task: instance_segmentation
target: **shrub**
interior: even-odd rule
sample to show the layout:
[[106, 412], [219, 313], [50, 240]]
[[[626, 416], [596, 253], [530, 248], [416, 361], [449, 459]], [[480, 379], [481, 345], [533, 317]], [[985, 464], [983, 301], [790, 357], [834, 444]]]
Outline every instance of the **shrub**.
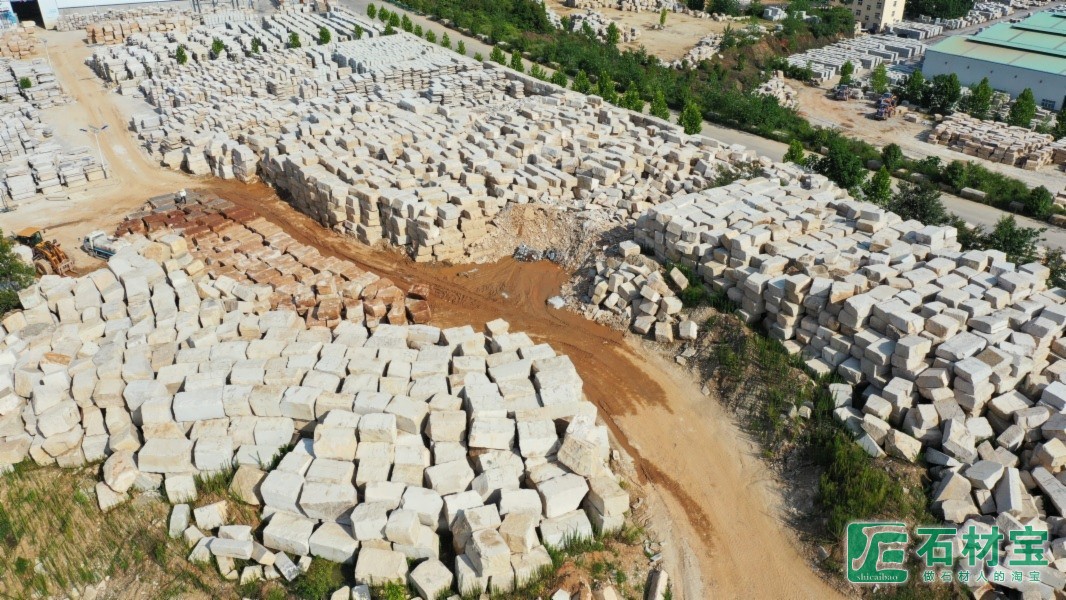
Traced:
[[357, 40], [361, 39], [364, 33], [364, 29], [360, 25], [356, 24], [354, 31], [354, 38]]
[[404, 32], [412, 32], [414, 27], [413, 23], [407, 14], [405, 12], [401, 19], [400, 25]]
[[326, 45], [330, 43], [332, 39], [332, 35], [330, 30], [324, 26], [319, 28], [317, 43], [320, 45]]
[[464, 41], [460, 39], [457, 44], [456, 49], [457, 52], [464, 55], [466, 54], [466, 48], [465, 43]]
[[883, 166], [891, 172], [895, 171], [903, 165], [904, 157], [902, 150], [899, 145], [892, 143], [885, 146], [881, 152], [881, 161]]
[[[185, 65], [188, 61], [188, 55], [186, 50], [183, 45], [179, 45], [176, 52], [175, 57], [176, 60], [179, 65]], [[28, 78], [19, 79], [19, 84], [21, 88], [30, 87], [23, 84], [24, 79], [28, 82]], [[253, 40], [253, 48], [254, 50], [255, 40]]]
[[522, 60], [521, 54], [516, 50], [511, 54], [509, 67], [518, 72], [524, 72], [524, 66]]
[[484, 58], [483, 54], [479, 52], [475, 52], [474, 56], [474, 60], [475, 60], [479, 62], [483, 62]]
[[366, 15], [371, 19], [375, 19], [377, 15], [377, 9], [374, 3], [369, 3], [366, 10]]
[[436, 43], [437, 39], [436, 33], [431, 30], [426, 30], [425, 35], [425, 40], [431, 43]]
[[584, 71], [579, 71], [573, 80], [571, 85], [573, 90], [579, 93], [586, 94], [591, 93], [592, 85], [587, 75]]
[[685, 104], [679, 116], [678, 122], [683, 128], [686, 134], [692, 135], [700, 133], [702, 130], [703, 117], [699, 108], [696, 103], [688, 100]]
[[564, 72], [560, 68], [552, 73], [550, 79], [551, 83], [565, 88], [568, 82], [567, 78]]
[[441, 42], [441, 46], [450, 49], [451, 47], [451, 42], [450, 38], [446, 32], [442, 35]]
[[420, 25], [416, 25], [413, 34], [420, 38], [424, 36], [424, 32], [422, 26]]
[[303, 600], [317, 600], [328, 598], [330, 594], [344, 583], [344, 578], [341, 571], [341, 566], [319, 558], [314, 558], [306, 574], [299, 577], [294, 581], [291, 590], [297, 597]]
[[796, 139], [790, 141], [788, 149], [783, 158], [784, 161], [802, 165], [805, 161], [804, 149], [802, 143]]
[[18, 291], [32, 284], [35, 276], [35, 269], [18, 258], [13, 251], [13, 242], [4, 237], [0, 230], [0, 315], [21, 306], [18, 296]]
[[1048, 189], [1043, 186], [1041, 186], [1031, 190], [1026, 199], [1025, 203], [1026, 211], [1037, 218], [1044, 219], [1048, 218], [1054, 211], [1054, 198]]
[[225, 46], [221, 39], [217, 38], [214, 38], [211, 45], [210, 52], [213, 58], [219, 57], [225, 49]]
[[290, 32], [288, 42], [288, 48], [300, 48], [302, 45], [300, 38], [297, 32]]

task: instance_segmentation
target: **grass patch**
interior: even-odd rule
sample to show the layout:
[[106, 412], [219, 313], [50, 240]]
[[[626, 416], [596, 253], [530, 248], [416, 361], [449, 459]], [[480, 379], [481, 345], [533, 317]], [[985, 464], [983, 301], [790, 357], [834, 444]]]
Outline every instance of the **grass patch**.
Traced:
[[[341, 565], [318, 558], [314, 558], [307, 573], [295, 579], [290, 586], [290, 589], [295, 596], [303, 600], [319, 600], [323, 598], [328, 598], [331, 593], [346, 583], [342, 572]], [[406, 594], [406, 587], [400, 586], [401, 594]], [[390, 599], [396, 596], [376, 596]], [[398, 597], [406, 600], [406, 595]]]

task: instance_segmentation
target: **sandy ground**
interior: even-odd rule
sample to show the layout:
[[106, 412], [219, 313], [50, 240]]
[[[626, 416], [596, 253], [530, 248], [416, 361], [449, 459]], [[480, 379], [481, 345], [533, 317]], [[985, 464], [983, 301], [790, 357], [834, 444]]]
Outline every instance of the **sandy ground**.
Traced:
[[81, 42], [82, 32], [38, 32], [47, 40], [53, 67], [64, 89], [76, 102], [42, 112], [42, 119], [54, 127], [56, 135], [71, 145], [96, 146], [91, 137], [79, 131], [80, 128], [109, 126], [99, 137], [100, 148], [111, 175], [109, 180], [70, 194], [70, 200], [58, 201], [37, 200], [0, 215], [0, 228], [7, 232], [30, 226], [46, 226], [48, 238], [58, 239], [79, 268], [93, 263], [87, 255], [77, 250], [80, 238], [93, 229], [111, 229], [123, 216], [152, 196], [173, 192], [182, 187], [193, 187], [197, 181], [185, 175], [161, 169], [147, 158], [128, 131], [128, 120], [136, 103], [108, 90], [83, 62], [92, 50]]
[[937, 155], [944, 162], [959, 160], [979, 161], [986, 168], [1021, 180], [1031, 187], [1044, 186], [1054, 193], [1066, 188], [1066, 176], [1060, 168], [1047, 167], [1034, 171], [982, 160], [952, 150], [945, 146], [931, 144], [925, 141], [932, 126], [922, 123], [909, 123], [900, 116], [883, 122], [872, 117], [875, 112], [873, 103], [865, 100], [837, 101], [827, 97], [827, 88], [808, 86], [794, 82], [799, 95], [799, 113], [816, 125], [838, 128], [850, 136], [857, 137], [879, 147], [896, 142], [908, 157], [920, 158]]
[[[677, 598], [828, 598], [838, 596], [809, 566], [781, 517], [779, 489], [755, 449], [716, 402], [703, 396], [691, 378], [653, 352], [639, 347], [619, 332], [591, 322], [577, 314], [548, 308], [544, 300], [557, 293], [570, 274], [550, 263], [525, 264], [509, 260], [487, 265], [465, 266], [419, 265], [394, 252], [372, 249], [325, 230], [277, 198], [267, 186], [191, 177], [157, 167], [143, 155], [125, 127], [130, 101], [104, 89], [82, 62], [89, 51], [74, 34], [48, 34], [60, 82], [79, 103], [65, 107], [63, 133], [88, 123], [110, 125], [100, 139], [104, 158], [112, 167], [112, 180], [79, 200], [24, 208], [0, 216], [0, 225], [7, 229], [28, 224], [42, 225], [69, 248], [90, 229], [109, 229], [147, 198], [182, 188], [201, 188], [253, 208], [303, 242], [373, 269], [399, 283], [429, 283], [437, 326], [480, 325], [499, 316], [571, 357], [584, 379], [590, 400], [597, 404], [619, 444], [631, 455], [644, 488], [651, 490], [652, 534], [666, 542], [664, 550]], [[82, 267], [98, 263], [78, 251], [70, 252]]]
[[[613, 8], [600, 8], [595, 10], [616, 22], [620, 28], [636, 27], [640, 33], [640, 37], [631, 42], [618, 45], [622, 48], [635, 50], [642, 46], [651, 54], [668, 61], [681, 58], [704, 36], [711, 32], [722, 33], [730, 23], [701, 19], [677, 13], [668, 14], [665, 28], [661, 31], [653, 28], [659, 24], [659, 13], [652, 11], [637, 12], [620, 10]], [[576, 13], [585, 13], [584, 9], [566, 7], [561, 0], [548, 0], [548, 5], [561, 16], [565, 16]], [[741, 28], [742, 24], [732, 23], [734, 29]]]

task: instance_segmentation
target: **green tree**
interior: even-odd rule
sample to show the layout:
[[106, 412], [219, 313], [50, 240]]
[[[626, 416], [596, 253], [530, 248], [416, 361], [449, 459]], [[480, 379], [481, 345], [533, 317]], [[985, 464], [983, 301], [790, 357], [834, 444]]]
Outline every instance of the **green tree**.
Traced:
[[446, 32], [442, 35], [441, 42], [441, 46], [450, 49], [451, 47], [451, 42], [450, 38]]
[[606, 34], [606, 42], [612, 46], [616, 46], [621, 40], [621, 34], [619, 29], [615, 23], [611, 22], [608, 26]]
[[1013, 216], [1005, 216], [998, 221], [992, 231], [982, 238], [983, 244], [986, 248], [1003, 251], [1007, 256], [1008, 261], [1021, 264], [1037, 261], [1039, 257], [1039, 240], [1046, 229], [1020, 227]]
[[670, 116], [669, 108], [666, 102], [664, 94], [661, 88], [656, 88], [654, 92], [649, 111], [651, 115], [664, 120], [669, 120]]
[[917, 220], [927, 225], [941, 225], [948, 222], [949, 216], [940, 198], [940, 191], [933, 185], [929, 183], [914, 184], [907, 182], [901, 182], [898, 190], [893, 196], [888, 205], [889, 210], [896, 213], [905, 220]]
[[1046, 219], [1053, 213], [1054, 207], [1054, 198], [1050, 191], [1044, 186], [1040, 186], [1031, 190], [1025, 200], [1026, 211], [1030, 214], [1041, 219]]
[[605, 72], [601, 72], [597, 80], [597, 94], [607, 102], [615, 105], [619, 104], [619, 98], [615, 84], [609, 74]]
[[302, 45], [300, 38], [297, 32], [293, 31], [294, 32], [290, 32], [288, 40], [288, 48], [300, 48]]
[[0, 316], [21, 306], [18, 295], [18, 291], [32, 284], [35, 278], [35, 271], [34, 267], [22, 261], [13, 251], [13, 243], [0, 232]]
[[391, 24], [387, 24], [383, 32], [383, 35], [387, 36], [396, 34], [397, 32], [396, 28], [390, 23]]
[[218, 38], [213, 38], [212, 43], [210, 49], [210, 53], [213, 58], [218, 58], [225, 50], [225, 46], [222, 40]]
[[511, 55], [510, 60], [509, 66], [514, 70], [520, 72], [524, 72], [524, 67], [521, 55], [517, 50], [513, 50]]
[[643, 112], [645, 102], [636, 86], [635, 85], [631, 85], [624, 94], [620, 104], [624, 107], [637, 112]]
[[1010, 107], [1007, 122], [1011, 125], [1028, 128], [1036, 113], [1036, 102], [1031, 88], [1025, 88]]
[[456, 51], [461, 54], [464, 55], [466, 54], [466, 48], [464, 40], [460, 39], [457, 44]]
[[332, 35], [330, 30], [323, 26], [319, 28], [319, 33], [317, 43], [320, 45], [326, 45], [330, 43], [332, 39]]
[[531, 67], [529, 72], [530, 76], [531, 76], [539, 80], [545, 81], [548, 77], [546, 71], [538, 64], [534, 63]]
[[[175, 57], [178, 64], [181, 65], [185, 65], [188, 61], [188, 55], [184, 45], [179, 45], [177, 49]], [[253, 41], [253, 50], [254, 48], [254, 39]], [[21, 86], [21, 79], [20, 81], [20, 88]]]
[[712, 0], [706, 7], [707, 12], [736, 16], [740, 14], [741, 10], [739, 0]]
[[437, 37], [435, 32], [427, 29], [425, 32], [425, 40], [431, 43], [436, 43]]
[[814, 167], [816, 171], [826, 176], [844, 188], [851, 189], [861, 185], [866, 177], [866, 170], [863, 164], [861, 157], [854, 152], [843, 138], [836, 136], [828, 144], [828, 150], [824, 157], [814, 161]]
[[262, 41], [257, 37], [253, 37], [251, 43], [251, 49], [252, 53], [257, 54], [261, 53], [262, 45]]
[[1056, 140], [1066, 138], [1066, 105], [1064, 105], [1057, 114], [1055, 124], [1050, 131], [1051, 134]]
[[891, 172], [893, 172], [902, 167], [904, 160], [904, 155], [899, 145], [892, 143], [885, 146], [881, 152], [881, 157], [882, 165]]
[[805, 157], [803, 144], [797, 139], [791, 139], [788, 149], [782, 160], [789, 162], [801, 165], [804, 164]]
[[401, 29], [406, 32], [413, 32], [414, 26], [413, 22], [408, 15], [404, 13], [401, 18]]
[[357, 24], [354, 29], [354, 38], [357, 40], [361, 39], [364, 35], [364, 31], [363, 27]]
[[925, 102], [925, 95], [926, 81], [920, 69], [916, 70], [907, 76], [898, 92], [902, 99], [906, 100], [913, 104], [920, 106], [928, 106]]
[[888, 91], [889, 87], [889, 81], [887, 73], [887, 68], [885, 64], [881, 63], [874, 68], [870, 77], [870, 85], [874, 92], [878, 94], [882, 94]]
[[931, 81], [928, 90], [928, 106], [932, 112], [940, 114], [950, 114], [954, 109], [961, 96], [961, 85], [956, 73], [936, 75]]
[[366, 15], [371, 19], [375, 19], [377, 15], [377, 9], [374, 3], [369, 3], [366, 10]]
[[557, 70], [553, 72], [550, 78], [551, 83], [565, 88], [568, 82], [565, 73], [561, 69], [557, 69]]
[[377, 13], [378, 19], [384, 23], [388, 24], [390, 13], [386, 8], [382, 7]]
[[993, 94], [993, 90], [987, 77], [984, 77], [979, 83], [971, 88], [969, 96], [966, 99], [966, 107], [965, 112], [978, 119], [986, 119], [989, 115]]
[[887, 206], [892, 199], [891, 178], [887, 169], [882, 166], [862, 187], [866, 200], [881, 206]]
[[484, 61], [484, 57], [482, 53], [476, 51], [473, 57], [475, 61], [482, 62]]
[[854, 64], [849, 60], [842, 65], [840, 73], [840, 79], [839, 83], [842, 85], [846, 85], [851, 84], [854, 71]]
[[578, 72], [572, 82], [572, 89], [577, 92], [583, 94], [589, 94], [592, 89], [592, 84], [584, 70]]
[[667, 18], [667, 8], [661, 8], [659, 16], [659, 23], [660, 27], [665, 27], [666, 22]]
[[395, 28], [401, 28], [401, 21], [400, 16], [396, 13], [390, 11], [388, 24]]
[[420, 25], [416, 25], [413, 32], [415, 36], [421, 38], [424, 36], [424, 32], [422, 26]]
[[680, 114], [678, 122], [683, 128], [686, 134], [693, 135], [702, 132], [703, 117], [699, 107], [694, 101], [686, 101]]
[[498, 47], [493, 47], [489, 57], [491, 61], [496, 62], [500, 64], [506, 64], [506, 57], [502, 50]]

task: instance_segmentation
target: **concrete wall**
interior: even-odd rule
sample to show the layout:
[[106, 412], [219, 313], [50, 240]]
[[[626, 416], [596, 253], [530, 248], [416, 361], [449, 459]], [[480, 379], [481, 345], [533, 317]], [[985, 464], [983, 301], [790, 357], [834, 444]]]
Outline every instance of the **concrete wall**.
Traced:
[[1044, 99], [1055, 101], [1054, 110], [1060, 109], [1066, 99], [1066, 76], [1052, 74], [951, 54], [942, 53], [930, 48], [925, 55], [922, 70], [927, 79], [936, 75], [955, 73], [964, 86], [976, 85], [986, 75], [993, 88], [1006, 92], [1015, 97], [1027, 87], [1032, 88], [1038, 107]]

